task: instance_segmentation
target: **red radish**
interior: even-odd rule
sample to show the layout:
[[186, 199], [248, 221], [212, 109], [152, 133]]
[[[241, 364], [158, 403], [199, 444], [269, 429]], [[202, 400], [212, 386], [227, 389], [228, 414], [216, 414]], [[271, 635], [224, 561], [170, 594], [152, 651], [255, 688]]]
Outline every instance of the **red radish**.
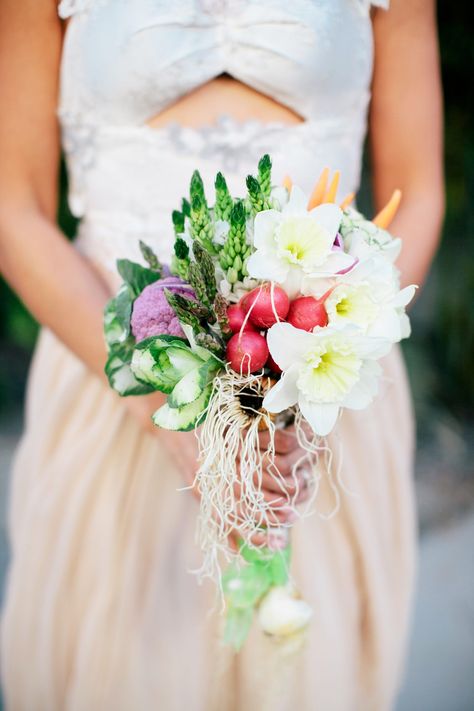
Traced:
[[266, 365], [273, 373], [278, 374], [282, 373], [282, 370], [274, 360], [270, 354], [267, 360]]
[[310, 296], [296, 298], [291, 303], [287, 317], [287, 321], [295, 327], [307, 331], [312, 331], [315, 326], [326, 326], [328, 322], [328, 318], [323, 299], [317, 299]]
[[233, 370], [244, 375], [256, 372], [262, 369], [266, 362], [269, 354], [268, 346], [264, 337], [258, 333], [253, 331], [244, 331], [241, 333], [237, 333], [232, 336], [227, 344], [226, 356]]
[[[231, 304], [227, 309], [227, 317], [229, 321], [229, 325], [231, 330], [233, 334], [240, 332], [243, 324], [246, 317], [246, 313], [239, 304]], [[254, 326], [248, 318], [247, 321], [242, 331], [256, 331]]]
[[249, 320], [257, 327], [263, 329], [269, 328], [279, 320], [285, 320], [289, 307], [289, 298], [285, 291], [279, 286], [266, 283], [252, 290], [242, 298], [240, 303], [244, 311], [249, 312]]

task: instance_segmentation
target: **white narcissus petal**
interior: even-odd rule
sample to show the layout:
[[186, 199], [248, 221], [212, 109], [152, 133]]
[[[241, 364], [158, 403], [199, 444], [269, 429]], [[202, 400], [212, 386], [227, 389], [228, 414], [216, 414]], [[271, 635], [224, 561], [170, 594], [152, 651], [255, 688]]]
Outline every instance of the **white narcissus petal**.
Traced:
[[379, 377], [382, 371], [378, 363], [374, 361], [366, 361], [363, 365], [360, 371], [360, 379], [346, 396], [343, 402], [343, 406], [352, 409], [358, 410], [365, 409], [372, 401], [378, 391], [378, 387]]
[[256, 249], [272, 249], [274, 245], [274, 232], [276, 227], [281, 219], [281, 213], [273, 209], [262, 211], [256, 214], [254, 222], [254, 231], [253, 242]]
[[310, 215], [322, 226], [328, 231], [330, 235], [335, 237], [339, 229], [342, 219], [343, 214], [341, 209], [336, 205], [332, 203], [325, 203], [314, 208], [310, 211]]
[[374, 272], [379, 277], [380, 270], [384, 271], [385, 260], [371, 256], [363, 260], [359, 260], [351, 270], [340, 279], [346, 282], [359, 282], [370, 278], [374, 276]]
[[397, 308], [407, 306], [413, 298], [418, 287], [415, 285], [409, 285], [398, 292], [398, 293], [391, 302], [391, 305]]
[[372, 337], [386, 339], [392, 343], [398, 342], [401, 338], [400, 321], [399, 316], [394, 308], [389, 307], [382, 310], [370, 327], [367, 334]]
[[293, 265], [289, 265], [289, 267], [285, 279], [279, 282], [279, 283], [287, 294], [290, 299], [293, 299], [301, 293], [302, 283], [304, 277], [302, 271], [297, 267]]
[[326, 276], [320, 277], [305, 276], [302, 281], [301, 288], [301, 294], [304, 296], [312, 296], [316, 298], [319, 298], [325, 294], [330, 288], [336, 284], [335, 278], [330, 278]]
[[292, 213], [305, 213], [307, 210], [308, 198], [300, 187], [296, 185], [293, 185], [290, 194], [289, 199], [282, 212], [285, 214]]
[[339, 411], [339, 405], [332, 403], [312, 403], [308, 401], [300, 394], [298, 402], [301, 412], [317, 435], [325, 436], [331, 432], [336, 422]]
[[337, 273], [342, 270], [353, 266], [355, 262], [354, 257], [341, 251], [334, 251], [329, 254], [321, 267], [317, 267], [314, 272], [313, 275], [330, 276], [338, 276]]
[[263, 406], [268, 412], [277, 413], [282, 411], [296, 404], [298, 397], [298, 391], [296, 383], [299, 372], [298, 366], [294, 365], [284, 372], [279, 380], [266, 395], [263, 401]]
[[409, 317], [404, 313], [399, 313], [400, 322], [400, 326], [401, 340], [407, 338], [411, 335], [411, 326]]
[[278, 259], [275, 254], [269, 254], [262, 250], [258, 250], [249, 257], [247, 264], [247, 270], [250, 277], [273, 281], [280, 283], [284, 282], [288, 274], [289, 269], [287, 264]]
[[270, 328], [267, 333], [267, 343], [271, 356], [277, 364], [283, 371], [287, 370], [305, 354], [311, 346], [314, 341], [314, 335], [308, 332], [296, 328], [288, 323], [277, 323]]
[[356, 350], [359, 356], [364, 359], [378, 360], [388, 354], [392, 347], [392, 342], [386, 338], [373, 337], [372, 336], [359, 339]]

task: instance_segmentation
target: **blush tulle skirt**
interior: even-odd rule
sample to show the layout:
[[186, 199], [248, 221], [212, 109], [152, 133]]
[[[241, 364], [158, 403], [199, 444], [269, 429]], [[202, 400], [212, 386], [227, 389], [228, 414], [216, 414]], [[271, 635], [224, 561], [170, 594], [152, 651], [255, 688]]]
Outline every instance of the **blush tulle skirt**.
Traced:
[[[342, 480], [352, 495], [343, 495], [339, 512], [327, 521], [317, 513], [296, 525], [293, 534], [293, 576], [305, 599], [315, 608], [303, 651], [282, 661], [273, 642], [254, 629], [242, 652], [236, 656], [220, 642], [221, 622], [211, 583], [198, 584], [190, 570], [199, 566], [200, 554], [193, 541], [197, 504], [190, 491], [179, 491], [184, 482], [159, 438], [142, 431], [123, 406], [122, 402], [48, 331], [42, 330], [29, 379], [25, 431], [14, 462], [9, 517], [12, 556], [2, 620], [2, 678], [7, 711], [261, 711], [268, 708], [274, 711], [382, 711], [392, 707], [403, 665], [413, 581], [415, 542], [412, 479], [413, 423], [405, 372], [398, 348], [384, 360], [385, 375], [379, 396], [365, 413], [344, 413], [339, 423], [335, 452], [342, 442]], [[335, 498], [325, 478], [316, 505], [322, 515], [332, 510]]]
[[[199, 567], [201, 557], [193, 539], [198, 505], [190, 491], [180, 491], [184, 481], [159, 437], [143, 431], [119, 399], [49, 332], [43, 329], [35, 352], [28, 388], [25, 431], [18, 450], [12, 475], [9, 527], [12, 555], [1, 627], [1, 670], [7, 711], [385, 711], [392, 706], [404, 659], [414, 570], [415, 536], [412, 481], [413, 419], [405, 371], [398, 347], [384, 360], [385, 374], [379, 396], [365, 412], [345, 412], [330, 443], [337, 454], [342, 451], [342, 482], [352, 495], [342, 495], [340, 511], [327, 521], [323, 515], [334, 510], [334, 495], [324, 475], [316, 504], [318, 513], [298, 523], [293, 532], [293, 577], [302, 594], [315, 610], [302, 652], [288, 656], [255, 628], [240, 655], [234, 655], [221, 642], [222, 623], [211, 582], [199, 585], [190, 571]], [[289, 128], [249, 122], [243, 125], [227, 120], [211, 130], [103, 127], [94, 135], [93, 157], [84, 156], [83, 169], [70, 172], [70, 204], [82, 216], [77, 247], [112, 282], [116, 257], [138, 258], [138, 236], [168, 262], [172, 241], [169, 216], [197, 165], [210, 195], [216, 171], [223, 168], [232, 194], [241, 194], [246, 174], [255, 171], [257, 160], [266, 151], [272, 155], [274, 183], [279, 184], [287, 171], [306, 192], [324, 165], [341, 167], [341, 196], [357, 186], [359, 143], [336, 127], [315, 126], [308, 122]]]

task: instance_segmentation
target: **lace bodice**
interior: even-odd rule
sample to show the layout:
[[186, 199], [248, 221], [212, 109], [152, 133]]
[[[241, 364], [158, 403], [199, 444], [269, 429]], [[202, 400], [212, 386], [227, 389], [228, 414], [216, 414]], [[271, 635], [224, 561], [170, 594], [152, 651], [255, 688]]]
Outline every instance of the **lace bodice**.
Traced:
[[[365, 99], [371, 75], [371, 30], [366, 4], [356, 0], [202, 0], [181, 0], [177, 2], [157, 0], [77, 0], [78, 16], [69, 32], [64, 52], [63, 100], [71, 109], [89, 107], [98, 121], [118, 124], [141, 124], [196, 87], [225, 72], [291, 108], [305, 119], [327, 118], [342, 112], [355, 111]], [[63, 15], [71, 11], [71, 5], [63, 3], [60, 8]]]
[[[117, 224], [146, 224], [149, 230], [175, 207], [195, 166], [206, 174], [209, 165], [209, 183], [218, 168], [234, 174], [241, 191], [245, 174], [255, 169], [255, 162], [264, 150], [271, 152], [275, 162], [275, 175], [288, 173], [304, 188], [309, 189], [319, 169], [326, 164], [343, 172], [341, 191], [358, 187], [361, 149], [365, 132], [373, 61], [370, 5], [387, 6], [387, 0], [194, 0], [61, 0], [59, 14], [68, 19], [62, 59], [59, 111], [70, 178], [70, 202], [72, 211], [90, 225], [114, 214], [114, 233], [121, 232]], [[240, 124], [224, 116], [215, 127], [201, 130], [181, 128], [173, 124], [157, 131], [147, 128], [144, 123], [191, 90], [224, 72], [291, 108], [306, 121], [294, 127], [273, 123], [268, 126], [253, 120]]]

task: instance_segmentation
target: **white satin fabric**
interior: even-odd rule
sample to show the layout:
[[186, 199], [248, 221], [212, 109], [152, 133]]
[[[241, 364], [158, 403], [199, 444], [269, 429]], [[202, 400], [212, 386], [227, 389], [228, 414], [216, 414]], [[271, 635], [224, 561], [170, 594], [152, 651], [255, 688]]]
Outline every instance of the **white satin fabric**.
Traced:
[[[286, 658], [255, 628], [242, 653], [235, 656], [219, 641], [220, 616], [210, 613], [214, 602], [212, 586], [199, 587], [189, 571], [201, 560], [193, 538], [197, 504], [189, 492], [178, 491], [183, 479], [159, 438], [143, 432], [119, 399], [48, 331], [42, 331], [29, 380], [25, 431], [15, 460], [9, 517], [12, 556], [2, 620], [2, 679], [7, 711], [294, 711], [387, 711], [393, 705], [403, 661], [414, 568], [414, 527], [412, 487], [413, 422], [406, 377], [398, 348], [386, 359], [382, 393], [365, 413], [345, 412], [330, 442], [336, 453], [343, 444], [342, 479], [355, 496], [344, 496], [340, 512], [329, 521], [314, 514], [294, 529], [293, 577], [315, 612], [303, 653]], [[150, 0], [62, 0], [59, 11], [70, 18], [64, 48], [59, 109], [71, 183], [70, 204], [81, 220], [77, 247], [114, 282], [114, 259], [137, 256], [137, 241], [144, 238], [167, 260], [172, 246], [171, 210], [178, 206], [193, 170], [199, 167], [210, 195], [214, 176], [222, 169], [236, 195], [264, 151], [272, 154], [276, 181], [286, 173], [308, 191], [323, 165], [342, 170], [341, 194], [357, 188], [372, 65], [370, 3], [363, 0], [298, 0], [170, 2]], [[222, 118], [214, 127], [193, 130], [172, 125], [155, 131], [142, 125], [145, 120], [195, 85], [225, 70], [299, 111], [307, 120], [296, 127]], [[317, 509], [323, 513], [334, 508], [331, 490], [324, 476]]]

